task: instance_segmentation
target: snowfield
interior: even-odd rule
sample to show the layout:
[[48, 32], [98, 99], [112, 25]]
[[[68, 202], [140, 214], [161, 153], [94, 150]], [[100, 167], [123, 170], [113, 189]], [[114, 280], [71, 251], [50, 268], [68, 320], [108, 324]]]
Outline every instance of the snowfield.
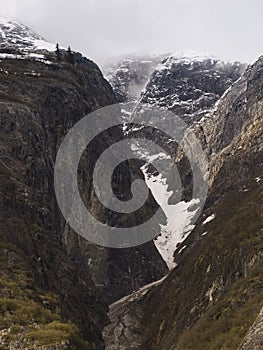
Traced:
[[169, 187], [167, 178], [162, 174], [154, 175], [148, 171], [148, 166], [157, 161], [168, 160], [172, 158], [164, 152], [160, 152], [157, 154], [151, 155], [143, 151], [139, 144], [132, 144], [132, 150], [137, 154], [138, 158], [147, 160], [147, 164], [140, 168], [145, 176], [145, 181], [153, 196], [166, 216], [166, 225], [160, 225], [160, 234], [154, 241], [154, 243], [170, 270], [174, 268], [176, 264], [174, 261], [174, 253], [179, 243], [183, 242], [193, 229], [195, 226], [191, 223], [193, 218], [198, 210], [199, 199], [193, 199], [189, 202], [181, 201], [176, 204], [170, 204], [169, 201], [174, 191], [169, 191], [168, 187]]

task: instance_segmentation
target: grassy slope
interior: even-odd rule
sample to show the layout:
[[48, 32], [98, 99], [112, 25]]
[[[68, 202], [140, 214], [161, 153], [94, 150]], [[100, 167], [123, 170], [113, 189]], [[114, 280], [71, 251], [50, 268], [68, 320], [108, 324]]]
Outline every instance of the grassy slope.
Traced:
[[31, 349], [41, 346], [60, 346], [64, 345], [66, 349], [90, 349], [89, 344], [81, 340], [77, 327], [70, 322], [64, 322], [58, 314], [59, 308], [58, 300], [55, 294], [39, 289], [35, 284], [32, 269], [23, 253], [10, 244], [1, 242], [0, 245], [0, 340], [0, 350], [9, 349], [11, 344]]
[[[254, 178], [260, 174], [260, 169], [255, 166], [256, 173], [251, 175], [250, 180], [228, 188], [222, 198], [213, 209], [217, 217], [205, 226], [200, 223], [194, 232], [195, 238], [194, 247], [160, 287], [158, 291], [148, 295], [147, 309], [144, 316], [145, 324], [145, 339], [141, 349], [175, 350], [237, 350], [244, 336], [256, 318], [263, 304], [263, 226], [262, 203], [263, 181], [257, 182]], [[212, 299], [209, 301], [209, 295], [212, 291]], [[204, 236], [200, 236], [204, 231], [208, 233]], [[147, 324], [147, 320], [151, 320], [151, 324]]]

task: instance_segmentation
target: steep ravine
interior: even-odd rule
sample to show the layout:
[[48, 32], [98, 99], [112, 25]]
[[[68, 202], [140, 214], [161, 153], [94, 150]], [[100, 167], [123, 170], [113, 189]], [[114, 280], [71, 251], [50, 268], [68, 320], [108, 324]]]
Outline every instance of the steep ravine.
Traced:
[[[203, 133], [207, 132], [207, 140], [212, 135], [212, 129], [210, 116], [219, 100], [225, 92], [243, 73], [246, 65], [239, 62], [226, 62], [216, 58], [195, 54], [189, 56], [181, 54], [169, 56], [162, 60], [150, 77], [138, 100], [135, 110], [142, 124], [147, 116], [147, 111], [167, 110], [179, 117], [186, 123], [199, 131], [201, 146], [209, 152]], [[156, 154], [147, 149], [145, 154], [143, 146], [133, 141], [132, 149], [138, 149], [138, 155], [144, 154], [150, 163], [154, 158], [153, 165], [162, 159], [164, 153], [176, 161], [183, 186], [181, 201], [177, 203], [177, 195], [176, 182], [167, 178], [167, 172], [161, 173], [149, 170], [152, 166], [142, 168], [146, 182], [156, 200], [165, 214], [167, 223], [162, 225], [161, 233], [154, 242], [158, 250], [170, 269], [175, 268], [174, 254], [177, 245], [183, 241], [193, 228], [192, 221], [194, 214], [192, 198], [192, 172], [188, 161], [177, 144], [171, 138], [156, 132], [150, 131], [145, 128], [136, 126], [127, 132], [135, 138], [150, 139], [163, 148], [164, 152]], [[120, 64], [118, 72], [125, 70], [126, 73], [121, 75], [121, 80], [116, 80], [120, 83], [115, 85], [116, 77], [113, 73], [113, 89], [118, 94], [120, 86], [129, 86], [131, 77], [136, 76], [137, 70], [139, 75], [144, 69], [144, 61], [132, 60]], [[151, 123], [157, 126], [162, 118], [159, 113], [151, 113]], [[171, 132], [176, 126], [170, 125]], [[225, 130], [226, 135], [231, 131]], [[142, 66], [139, 70], [138, 65]], [[175, 223], [180, 220], [179, 224]]]
[[[243, 64], [225, 65], [210, 59], [194, 62], [185, 58], [182, 62], [172, 57], [163, 62], [163, 67], [152, 76], [140, 102], [146, 105], [168, 107], [189, 122], [202, 142], [210, 161], [210, 190], [205, 209], [192, 233], [180, 245], [172, 244], [171, 257], [176, 266], [167, 276], [168, 270], [153, 242], [134, 248], [119, 250], [99, 247], [86, 241], [72, 231], [60, 213], [54, 193], [53, 170], [57, 152], [62, 140], [73, 125], [88, 113], [119, 101], [116, 95], [95, 64], [80, 54], [62, 51], [55, 55], [54, 47], [29, 29], [15, 22], [0, 19], [0, 184], [0, 348], [4, 350], [32, 349], [49, 350], [103, 350], [136, 350], [245, 350], [261, 346], [263, 290], [262, 269], [263, 255], [262, 226], [262, 208], [263, 174], [262, 164], [263, 62], [262, 57], [221, 97], [224, 92], [242, 72]], [[122, 128], [100, 135], [84, 153], [79, 166], [79, 187], [85, 202], [94, 215], [108, 223], [114, 219], [99, 205], [92, 186], [92, 166], [102, 151], [122, 136]], [[132, 162], [126, 162], [115, 171], [114, 183], [124, 201], [129, 197], [131, 180], [143, 177], [142, 171]], [[129, 80], [122, 97], [126, 100], [135, 81], [136, 95], [146, 76], [143, 68], [138, 78], [135, 74], [120, 77]], [[140, 214], [147, 217], [156, 204], [152, 195], [149, 208]]]
[[121, 300], [110, 307], [109, 317], [111, 322], [104, 330], [106, 349], [169, 350], [214, 350], [260, 349], [263, 338], [260, 313], [263, 303], [262, 265], [263, 261], [263, 220], [262, 216], [263, 166], [262, 162], [263, 156], [262, 122], [263, 114], [263, 60], [261, 57], [255, 64], [249, 67], [242, 78], [229, 89], [219, 102], [213, 116], [203, 121], [203, 128], [197, 125], [197, 132], [206, 145], [211, 164], [211, 172], [210, 189], [205, 209], [194, 230], [176, 251], [175, 258], [178, 265], [161, 283]]
[[134, 350], [140, 348], [144, 331], [142, 328], [142, 320], [140, 307], [137, 307], [137, 303], [144, 299], [147, 294], [163, 282], [166, 277], [160, 280], [147, 285], [146, 285], [137, 291], [125, 297], [110, 305], [108, 314], [109, 322], [103, 330], [103, 337], [106, 345], [105, 350], [127, 350], [129, 349]]

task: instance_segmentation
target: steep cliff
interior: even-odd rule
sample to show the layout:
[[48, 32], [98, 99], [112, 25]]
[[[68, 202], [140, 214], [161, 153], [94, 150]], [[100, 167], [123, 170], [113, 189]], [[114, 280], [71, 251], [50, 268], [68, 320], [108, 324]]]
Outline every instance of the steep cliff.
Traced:
[[[199, 134], [199, 139], [204, 149], [208, 150], [207, 141], [213, 133], [213, 120], [210, 116], [216, 108], [218, 101], [234, 82], [240, 78], [246, 65], [239, 62], [227, 62], [207, 56], [193, 54], [188, 56], [184, 55], [175, 55], [167, 57], [159, 64], [151, 76], [137, 103], [136, 112], [142, 125], [146, 114], [152, 110], [166, 110], [174, 114], [189, 126], [193, 125], [194, 133]], [[176, 265], [173, 256], [177, 245], [183, 241], [193, 228], [192, 220], [194, 215], [192, 196], [192, 169], [182, 150], [172, 137], [149, 131], [145, 128], [136, 126], [128, 131], [133, 137], [149, 138], [162, 147], [175, 162], [179, 170], [183, 191], [181, 201], [177, 203], [177, 182], [172, 179], [168, 179], [166, 175], [150, 170], [144, 171], [146, 181], [158, 203], [162, 207], [167, 219], [167, 224], [162, 227], [160, 235], [154, 242], [160, 253], [170, 269]], [[151, 113], [151, 121], [152, 125], [158, 125], [161, 118], [160, 113]], [[226, 130], [217, 130], [217, 137], [226, 137], [230, 131]], [[161, 161], [164, 153], [150, 154], [150, 158]], [[176, 128], [175, 123], [171, 123], [170, 128], [172, 133]], [[138, 148], [142, 152], [141, 147], [134, 142], [134, 148]], [[166, 194], [161, 196], [162, 190]], [[134, 65], [133, 70], [138, 66]], [[163, 200], [164, 196], [168, 200]]]
[[[112, 322], [105, 330], [106, 349], [198, 350], [238, 349], [242, 344], [260, 344], [262, 333], [260, 326], [260, 317], [250, 330], [262, 307], [263, 299], [262, 269], [263, 249], [262, 231], [263, 223], [262, 213], [263, 169], [262, 163], [263, 147], [262, 130], [263, 102], [263, 80], [262, 57], [256, 63], [248, 68], [242, 78], [231, 87], [220, 100], [213, 115], [203, 122], [203, 128], [194, 125], [200, 138], [204, 140], [210, 159], [210, 168], [211, 174], [210, 189], [204, 213], [191, 234], [178, 248], [175, 254], [177, 265], [161, 283], [121, 301], [110, 308], [109, 316]], [[117, 318], [115, 310], [119, 310]]]
[[114, 91], [119, 102], [125, 102], [138, 99], [149, 80], [152, 74], [160, 63], [164, 57], [164, 55], [160, 56], [138, 56], [125, 58], [117, 60], [113, 62], [109, 62], [103, 69], [106, 77], [109, 81]]
[[193, 54], [192, 56], [171, 56], [164, 59], [158, 69], [154, 72], [143, 93], [140, 102], [143, 103], [167, 108], [177, 115], [182, 117], [186, 122], [198, 121], [212, 110], [218, 100], [223, 94], [240, 76], [244, 70], [245, 65], [238, 62], [233, 63], [229, 62], [225, 62], [220, 59]]
[[[105, 322], [106, 304], [102, 299], [102, 295], [95, 288], [91, 274], [87, 267], [84, 256], [72, 254], [66, 243], [64, 231], [66, 227], [56, 204], [53, 186], [53, 168], [57, 150], [65, 133], [80, 117], [98, 107], [114, 102], [114, 97], [110, 87], [103, 79], [96, 65], [89, 61], [83, 59], [82, 67], [78, 69], [71, 67], [68, 63], [40, 62], [33, 59], [8, 59], [1, 60], [1, 100], [0, 104], [1, 116], [1, 241], [10, 242], [25, 252], [28, 260], [33, 269], [36, 282], [43, 289], [54, 291], [58, 296], [62, 315], [78, 324], [82, 330], [85, 337], [90, 339], [94, 344], [99, 341], [100, 335], [99, 324]], [[94, 311], [94, 304], [101, 312]], [[92, 81], [94, 85], [90, 87]]]
[[256, 320], [250, 329], [245, 338], [239, 350], [248, 350], [252, 349], [255, 350], [260, 350], [263, 346], [263, 335], [262, 337], [263, 331], [263, 311], [262, 308]]
[[[36, 293], [54, 293], [56, 300], [56, 311], [66, 323], [69, 319], [78, 326], [80, 335], [87, 340], [93, 349], [103, 349], [101, 331], [107, 319], [107, 304], [161, 277], [168, 271], [152, 242], [137, 248], [120, 250], [101, 248], [82, 239], [69, 228], [61, 214], [56, 201], [53, 180], [53, 170], [57, 152], [64, 137], [73, 125], [85, 115], [101, 107], [115, 103], [116, 99], [111, 87], [103, 77], [96, 64], [77, 53], [72, 53], [74, 60], [70, 60], [67, 52], [61, 49], [59, 57], [54, 51], [47, 51], [47, 42], [45, 48], [36, 46], [34, 42], [40, 38], [28, 29], [14, 22], [6, 21], [1, 26], [1, 34], [6, 36], [0, 52], [0, 178], [1, 204], [0, 233], [1, 241], [18, 249], [27, 266], [31, 267]], [[82, 160], [79, 169], [81, 175], [80, 190], [90, 204], [93, 200], [93, 194], [91, 176], [92, 165], [102, 150], [119, 137], [117, 129], [113, 134], [105, 134]], [[29, 329], [22, 327], [14, 337], [14, 341], [24, 337], [40, 328], [44, 331], [53, 327], [50, 323], [53, 319], [43, 319], [30, 316]], [[127, 163], [124, 167], [125, 182], [119, 184], [126, 195], [129, 188], [129, 179], [132, 175], [130, 167]], [[1, 312], [4, 317], [15, 312], [13, 307], [5, 308], [7, 300], [2, 300]], [[19, 319], [15, 319], [13, 324], [3, 325], [3, 332], [8, 332], [7, 326], [21, 326]], [[95, 205], [95, 212], [107, 221], [106, 214]], [[7, 299], [12, 306], [16, 295], [12, 293]], [[9, 348], [6, 342], [2, 348]], [[24, 298], [31, 298], [27, 293]]]

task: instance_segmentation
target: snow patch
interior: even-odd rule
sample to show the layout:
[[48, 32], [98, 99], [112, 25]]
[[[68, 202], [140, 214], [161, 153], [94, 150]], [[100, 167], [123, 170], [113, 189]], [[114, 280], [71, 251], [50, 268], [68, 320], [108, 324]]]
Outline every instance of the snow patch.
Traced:
[[201, 224], [204, 225], [212, 221], [213, 219], [214, 221], [215, 215], [216, 214], [213, 214], [211, 215], [205, 219], [203, 223]]
[[159, 173], [156, 175], [149, 172], [149, 165], [154, 163], [156, 161], [171, 160], [171, 156], [164, 152], [160, 152], [152, 155], [148, 153], [140, 147], [140, 144], [132, 143], [131, 148], [139, 158], [146, 159], [146, 164], [141, 169], [144, 175], [145, 181], [153, 196], [166, 216], [166, 225], [160, 225], [160, 234], [154, 241], [154, 243], [170, 270], [174, 268], [176, 264], [174, 261], [174, 255], [179, 243], [183, 242], [195, 227], [192, 223], [192, 220], [199, 209], [198, 205], [200, 201], [199, 199], [193, 199], [188, 202], [182, 201], [176, 204], [169, 204], [169, 201], [174, 192], [168, 189], [169, 185], [166, 177]]
[[43, 40], [36, 40], [35, 39], [34, 44], [36, 50], [40, 50], [55, 51], [56, 49], [56, 45]]
[[0, 59], [8, 59], [25, 60], [30, 59], [41, 62], [48, 65], [52, 65], [54, 63], [46, 59], [44, 55], [34, 53], [24, 54], [14, 54], [0, 53]]
[[[169, 205], [166, 203], [161, 207], [166, 215], [167, 219], [167, 226], [161, 226], [161, 234], [156, 238], [154, 242], [158, 250], [166, 262], [169, 269], [173, 269], [176, 265], [174, 261], [174, 253], [179, 243], [183, 242], [188, 236], [195, 227], [191, 222], [198, 209], [192, 211], [191, 209], [194, 205], [199, 203], [199, 199], [193, 199], [189, 202], [182, 201], [175, 205]], [[156, 198], [155, 194], [153, 193], [154, 197]]]
[[184, 246], [179, 250], [178, 254], [179, 254], [186, 248], [188, 247], [186, 245]]
[[168, 190], [168, 186], [167, 179], [163, 178], [161, 174], [157, 176], [150, 175], [147, 171], [147, 165], [141, 168], [144, 174], [147, 185], [151, 191], [156, 201], [160, 206], [166, 216], [167, 221], [166, 225], [160, 225], [161, 229], [161, 233], [154, 241], [157, 248], [167, 265], [169, 269], [173, 269], [177, 265], [174, 261], [174, 253], [178, 244], [185, 240], [195, 226], [191, 224], [191, 221], [198, 209], [194, 210], [190, 210], [193, 206], [199, 203], [199, 199], [193, 199], [189, 202], [182, 201], [174, 205], [168, 203], [173, 192]]
[[261, 176], [255, 178], [255, 179], [258, 184], [261, 180], [262, 182], [262, 179], [263, 175]]
[[117, 301], [110, 305], [110, 309], [111, 309], [115, 306], [129, 302], [131, 302], [140, 298], [149, 292], [149, 290], [156, 286], [160, 285], [166, 278], [168, 276], [166, 276], [161, 279], [157, 281], [151, 283], [144, 286], [137, 291], [136, 291], [129, 295], [125, 296]]

